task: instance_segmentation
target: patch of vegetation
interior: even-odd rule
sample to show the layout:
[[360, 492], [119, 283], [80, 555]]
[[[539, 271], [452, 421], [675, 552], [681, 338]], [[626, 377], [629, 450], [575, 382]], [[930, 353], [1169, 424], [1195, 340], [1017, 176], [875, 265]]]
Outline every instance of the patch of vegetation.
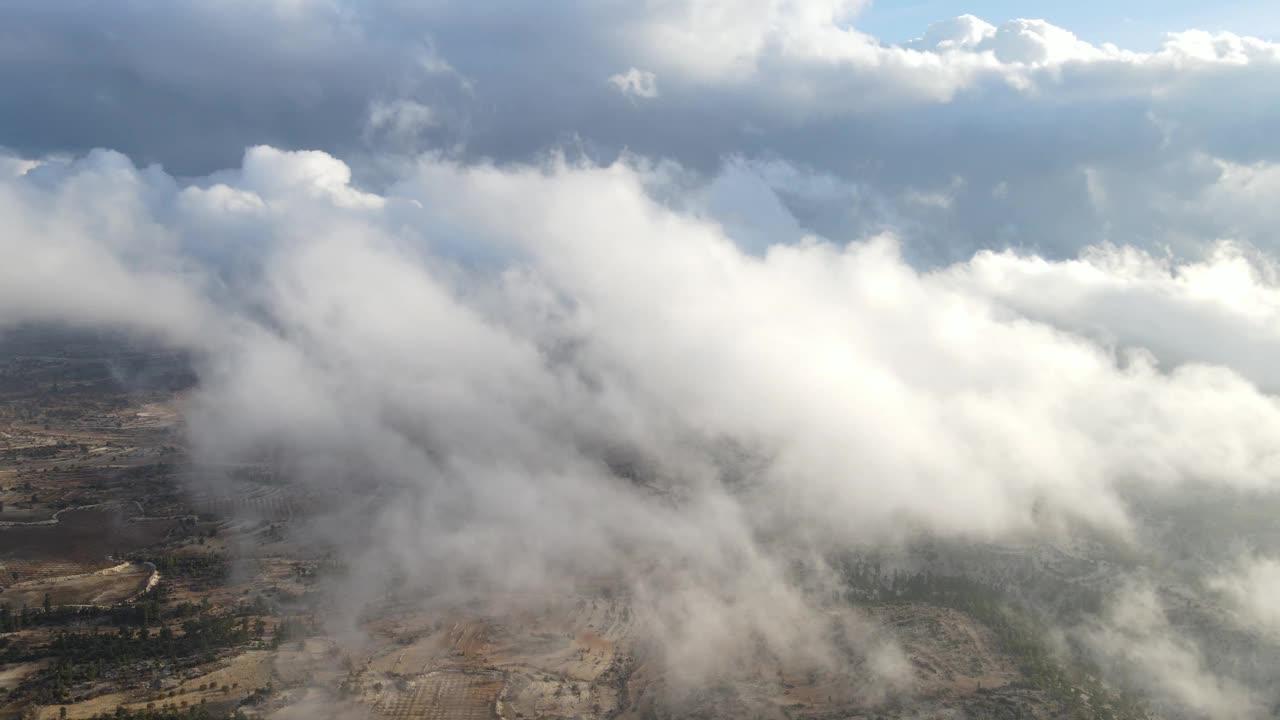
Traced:
[[1140, 697], [1126, 688], [1116, 691], [1101, 682], [1099, 670], [1081, 657], [1063, 658], [1046, 642], [1047, 632], [1029, 613], [1014, 606], [998, 589], [968, 577], [926, 573], [881, 575], [879, 565], [857, 563], [845, 574], [854, 598], [866, 604], [889, 602], [924, 603], [961, 611], [991, 630], [1001, 651], [1015, 660], [1032, 689], [1044, 691], [1067, 711], [1067, 717], [1097, 720], [1148, 720], [1150, 712]]
[[[211, 661], [225, 650], [265, 639], [268, 627], [261, 615], [271, 608], [262, 598], [243, 603], [230, 611], [213, 611], [207, 602], [198, 605], [186, 602], [171, 606], [161, 605], [168, 596], [161, 585], [140, 605], [116, 609], [103, 614], [117, 613], [118, 626], [114, 629], [95, 628], [88, 631], [58, 631], [46, 643], [21, 645], [7, 642], [0, 644], [0, 663], [51, 658], [53, 663], [11, 692], [9, 700], [25, 700], [39, 704], [69, 703], [71, 689], [101, 680], [151, 676], [160, 668], [192, 667]], [[274, 648], [287, 641], [302, 639], [315, 631], [314, 623], [295, 618], [286, 618], [277, 627], [271, 642]], [[45, 613], [26, 614], [43, 619]], [[151, 717], [146, 714], [127, 717]], [[59, 615], [55, 609], [49, 616]]]
[[195, 581], [200, 586], [211, 586], [225, 583], [229, 574], [229, 563], [223, 553], [172, 553], [159, 555], [140, 553], [131, 558], [137, 561], [152, 563], [165, 578]]
[[44, 670], [20, 686], [16, 692], [41, 705], [69, 702], [68, 692], [72, 686], [120, 676], [121, 672], [142, 662], [166, 661], [172, 664], [182, 658], [189, 664], [211, 661], [221, 650], [246, 643], [253, 637], [248, 618], [211, 614], [182, 621], [177, 632], [166, 625], [153, 632], [145, 628], [122, 627], [114, 631], [57, 632], [46, 645], [29, 650], [34, 657], [52, 657], [52, 663]]
[[177, 708], [130, 710], [120, 705], [112, 714], [101, 714], [94, 716], [95, 720], [221, 720], [246, 720], [247, 716], [239, 710], [229, 712], [212, 710], [202, 705], [197, 705], [187, 708]]

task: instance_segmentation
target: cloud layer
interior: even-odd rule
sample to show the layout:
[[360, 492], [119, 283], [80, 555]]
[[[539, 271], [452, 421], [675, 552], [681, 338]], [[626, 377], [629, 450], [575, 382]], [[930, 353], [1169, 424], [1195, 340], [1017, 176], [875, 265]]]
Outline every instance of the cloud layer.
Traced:
[[906, 46], [888, 46], [857, 30], [858, 2], [680, 0], [656, 3], [510, 3], [478, 9], [455, 3], [358, 3], [336, 0], [213, 3], [185, 0], [156, 8], [131, 3], [81, 7], [33, 2], [7, 3], [0, 55], [4, 143], [26, 158], [109, 146], [141, 163], [160, 162], [180, 176], [201, 175], [235, 164], [245, 147], [265, 143], [288, 149], [318, 149], [346, 158], [377, 187], [398, 175], [384, 167], [403, 151], [445, 148], [465, 160], [534, 161], [550, 148], [570, 144], [606, 165], [625, 150], [674, 161], [709, 180], [733, 156], [823, 176], [860, 200], [857, 214], [828, 196], [789, 189], [785, 200], [805, 227], [841, 242], [893, 228], [913, 262], [946, 263], [966, 259], [975, 249], [1017, 247], [1059, 258], [1073, 257], [1081, 247], [1108, 241], [1194, 257], [1208, 241], [1230, 239], [1273, 248], [1275, 223], [1255, 198], [1269, 186], [1280, 151], [1275, 134], [1280, 49], [1273, 43], [1238, 35], [1191, 30], [1171, 35], [1157, 51], [1143, 53], [1083, 42], [1066, 30], [1038, 20], [1014, 20], [997, 27], [970, 15], [939, 22]]
[[[383, 194], [356, 189], [346, 164], [321, 152], [285, 152], [263, 146], [248, 150], [240, 167], [188, 184], [105, 151], [69, 162], [19, 163], [0, 191], [12, 222], [0, 237], [3, 254], [31, 260], [12, 275], [0, 325], [46, 320], [140, 332], [195, 352], [201, 380], [188, 417], [197, 458], [211, 465], [273, 453], [305, 487], [366, 498], [372, 523], [349, 543], [371, 558], [357, 587], [378, 588], [395, 579], [449, 600], [561, 586], [578, 577], [612, 578], [630, 593], [660, 646], [693, 677], [717, 669], [714, 654], [764, 645], [773, 656], [823, 665], [829, 588], [819, 593], [788, 575], [795, 561], [818, 567], [835, 553], [933, 538], [972, 541], [1060, 539], [1082, 532], [1138, 543], [1138, 502], [1187, 491], [1274, 493], [1280, 476], [1280, 405], [1257, 384], [1273, 381], [1255, 353], [1273, 344], [1276, 277], [1267, 261], [1227, 244], [1203, 261], [1178, 265], [1132, 248], [1097, 247], [1068, 262], [993, 252], [929, 272], [911, 268], [889, 234], [838, 246], [814, 236], [754, 251], [738, 245], [707, 206], [675, 207], [665, 201], [679, 173], [635, 159], [603, 167], [553, 157], [538, 165], [500, 167], [422, 156]], [[1254, 573], [1220, 587], [1253, 613], [1249, 584], [1270, 575]], [[1099, 629], [1093, 636], [1113, 659], [1139, 651]], [[355, 594], [352, 609], [374, 598]]]

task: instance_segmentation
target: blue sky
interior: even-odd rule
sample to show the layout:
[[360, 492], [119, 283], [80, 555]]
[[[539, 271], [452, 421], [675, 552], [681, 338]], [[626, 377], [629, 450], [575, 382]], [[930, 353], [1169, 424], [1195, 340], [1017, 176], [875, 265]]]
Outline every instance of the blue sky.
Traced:
[[1146, 50], [1156, 47], [1165, 33], [1192, 28], [1229, 31], [1271, 39], [1280, 37], [1280, 3], [1263, 0], [1222, 0], [1210, 3], [1199, 0], [1076, 0], [1072, 2], [1057, 0], [872, 0], [871, 6], [854, 22], [858, 28], [893, 44], [919, 36], [930, 23], [965, 13], [973, 14], [995, 24], [1019, 17], [1043, 18], [1068, 29], [1092, 43], [1111, 42], [1131, 49]]

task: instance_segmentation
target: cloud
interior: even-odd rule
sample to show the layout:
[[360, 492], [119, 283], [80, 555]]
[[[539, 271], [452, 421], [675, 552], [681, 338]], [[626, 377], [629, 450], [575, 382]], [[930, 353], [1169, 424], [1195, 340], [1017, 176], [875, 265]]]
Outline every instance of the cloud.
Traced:
[[636, 18], [623, 31], [631, 36], [634, 51], [653, 54], [663, 62], [697, 79], [709, 81], [741, 81], [755, 75], [764, 56], [781, 46], [784, 51], [831, 40], [838, 23], [850, 19], [865, 3], [861, 0], [819, 0], [815, 2], [799, 2], [795, 0], [754, 0], [744, 3], [721, 0], [675, 0], [654, 5], [649, 13]]
[[1230, 367], [1272, 393], [1280, 384], [1280, 380], [1264, 360], [1276, 348], [1275, 315], [1280, 305], [1280, 275], [1271, 257], [1236, 243], [1221, 242], [1201, 261], [1180, 263], [1130, 247], [1098, 246], [1072, 261], [1056, 262], [1009, 252], [982, 252], [969, 263], [947, 271], [959, 285], [987, 295], [1026, 316], [1044, 319], [1117, 348], [1139, 348], [1153, 353], [1156, 360], [1168, 367], [1198, 362]]
[[977, 51], [991, 50], [1000, 62], [1034, 66], [1058, 64], [1070, 61], [1088, 61], [1106, 57], [1106, 52], [1080, 40], [1069, 31], [1055, 26], [1043, 20], [1032, 20], [1020, 19], [1011, 21], [997, 28], [993, 34], [975, 47]]
[[[1195, 264], [1160, 259], [1131, 248], [1100, 247], [1068, 261], [983, 252], [965, 262], [927, 272], [911, 268], [890, 235], [837, 246], [788, 225], [785, 205], [768, 210], [786, 243], [734, 239], [762, 209], [750, 180], [791, 172], [785, 165], [732, 174], [680, 207], [662, 200], [684, 181], [679, 169], [635, 160], [602, 167], [557, 158], [527, 166], [472, 165], [425, 154], [382, 194], [352, 187], [349, 167], [321, 151], [247, 150], [241, 167], [185, 183], [113, 153], [43, 163], [6, 181], [0, 194], [13, 219], [0, 242], [35, 259], [6, 285], [5, 323], [51, 320], [153, 333], [196, 354], [200, 385], [188, 403], [193, 450], [201, 463], [249, 460], [271, 452], [295, 483], [351, 499], [347, 512], [363, 518], [335, 524], [360, 576], [339, 594], [352, 617], [396, 577], [434, 603], [554, 588], [574, 577], [613, 578], [633, 599], [638, 619], [690, 679], [725, 671], [715, 658], [752, 652], [756, 642], [791, 664], [835, 667], [831, 598], [839, 581], [819, 571], [808, 584], [791, 580], [796, 562], [820, 569], [832, 553], [924, 538], [997, 541], [1065, 538], [1081, 530], [1139, 543], [1142, 499], [1206, 488], [1215, 493], [1275, 493], [1280, 406], [1249, 380], [1272, 381], [1255, 352], [1269, 341], [1276, 273], [1230, 246]], [[1148, 659], [1177, 650], [1186, 674], [1198, 672], [1194, 654], [1153, 630], [1142, 637], [1098, 629], [1093, 637], [1106, 652]], [[1202, 693], [1181, 681], [1152, 686], [1188, 707], [1245, 713], [1228, 686]], [[889, 685], [909, 686], [882, 640], [860, 642]], [[838, 633], [876, 637], [856, 615], [846, 616]], [[90, 291], [76, 297], [50, 290], [80, 276]]]
[[[813, 237], [745, 252], [712, 216], [670, 208], [654, 199], [663, 181], [641, 165], [468, 166], [426, 155], [383, 196], [352, 188], [348, 167], [328, 154], [249, 149], [241, 168], [186, 187], [156, 171], [135, 169], [119, 156], [94, 155], [71, 164], [45, 189], [31, 172], [14, 180], [18, 217], [80, 228], [59, 252], [65, 264], [28, 266], [21, 289], [53, 287], [66, 270], [109, 259], [122, 279], [101, 289], [121, 300], [68, 304], [45, 292], [8, 308], [10, 320], [59, 319], [167, 329], [206, 354], [193, 438], [213, 456], [251, 455], [270, 444], [292, 449], [315, 482], [346, 483], [346, 469], [368, 464], [373, 477], [420, 493], [412, 514], [446, 512], [457, 532], [486, 548], [524, 547], [533, 577], [614, 566], [615, 553], [678, 542], [664, 533], [705, 520], [690, 510], [664, 510], [610, 470], [611, 453], [632, 456], [660, 491], [700, 498], [690, 508], [728, 501], [736, 544], [803, 523], [822, 550], [915, 535], [994, 540], [1085, 526], [1128, 537], [1133, 524], [1128, 495], [1197, 486], [1272, 491], [1280, 468], [1270, 440], [1280, 428], [1280, 407], [1239, 372], [1259, 372], [1250, 352], [1270, 318], [1275, 281], [1228, 252], [1215, 261], [1170, 267], [1138, 251], [1105, 248], [1065, 263], [989, 253], [931, 273], [910, 268], [889, 236], [838, 246]], [[192, 250], [211, 225], [239, 234], [222, 242], [244, 248], [236, 293], [212, 292], [201, 283], [221, 266]], [[1139, 300], [1152, 306], [1140, 316], [1169, 319], [1167, 333], [1129, 320], [1119, 309]], [[401, 544], [418, 554], [461, 541], [429, 533]], [[191, 335], [209, 316], [226, 330], [217, 349]], [[752, 456], [750, 483], [730, 492], [722, 483]], [[516, 515], [503, 498], [522, 497], [543, 511]], [[586, 506], [616, 507], [620, 517], [583, 518]], [[1204, 328], [1191, 336], [1173, 330], [1180, 316]], [[18, 224], [5, 241], [18, 248], [31, 236]], [[150, 236], [163, 253], [133, 251]], [[120, 217], [108, 224], [96, 213], [105, 205]], [[699, 548], [728, 541], [701, 537]]]
[[16, 163], [22, 174], [0, 178], [0, 210], [6, 218], [6, 226], [0, 234], [0, 254], [10, 260], [0, 264], [0, 330], [24, 322], [73, 322], [87, 327], [112, 326], [134, 330], [182, 344], [200, 345], [199, 328], [216, 329], [218, 323], [202, 300], [204, 278], [199, 268], [189, 265], [181, 255], [171, 231], [155, 219], [151, 205], [162, 203], [176, 191], [170, 178], [156, 172], [139, 173], [126, 158], [116, 153], [96, 152], [72, 164], [25, 162]]
[[1085, 640], [1092, 649], [1120, 672], [1146, 688], [1154, 690], [1158, 699], [1202, 717], [1223, 718], [1255, 718], [1264, 716], [1258, 697], [1247, 688], [1216, 674], [1207, 666], [1197, 646], [1172, 626], [1155, 591], [1150, 586], [1134, 585], [1122, 591], [1109, 608], [1105, 617], [1084, 632]]
[[1275, 599], [1280, 591], [1280, 562], [1268, 557], [1248, 556], [1240, 559], [1235, 567], [1208, 579], [1209, 588], [1225, 596], [1229, 608], [1237, 613], [1239, 625], [1251, 633], [1257, 633], [1274, 638], [1280, 631], [1280, 609], [1276, 607]]
[[941, 52], [961, 50], [972, 51], [996, 34], [996, 27], [971, 14], [965, 14], [931, 24], [921, 37], [904, 44], [904, 47], [916, 50]]
[[610, 76], [609, 82], [625, 95], [650, 99], [658, 97], [658, 91], [656, 77], [653, 73], [645, 71], [632, 67], [625, 73], [621, 73]]
[[[321, 150], [342, 158], [375, 190], [398, 175], [399, 154], [439, 148], [467, 161], [532, 162], [568, 142], [602, 166], [628, 152], [671, 160], [711, 183], [734, 157], [759, 167], [783, 165], [857, 189], [859, 213], [829, 197], [787, 198], [804, 230], [843, 242], [891, 226], [917, 266], [954, 263], [983, 248], [1016, 248], [1059, 259], [1106, 241], [1194, 257], [1215, 240], [1228, 239], [1274, 248], [1273, 222], [1248, 198], [1269, 188], [1261, 178], [1245, 187], [1242, 178], [1280, 161], [1280, 146], [1272, 132], [1280, 54], [1273, 43], [1228, 33], [1177, 32], [1151, 53], [1090, 44], [1042, 20], [1014, 20], [995, 26], [969, 15], [939, 22], [906, 46], [890, 46], [858, 30], [857, 1], [725, 3], [691, 0], [644, 4], [557, 2], [532, 10], [519, 4], [475, 9], [461, 4], [205, 3], [183, 0], [146, 14], [127, 4], [70, 11], [31, 1], [7, 4], [0, 78], [5, 83], [3, 142], [25, 157], [111, 146], [140, 163], [160, 162], [178, 176], [199, 176], [236, 164], [245, 146]], [[1223, 102], [1251, 112], [1221, 113]], [[532, 47], [528, 37], [556, 38]], [[948, 201], [921, 207], [920, 198]]]
[[429, 106], [412, 100], [400, 99], [393, 101], [374, 100], [370, 105], [367, 132], [373, 134], [382, 133], [397, 142], [410, 142], [423, 132], [437, 124], [435, 115]]

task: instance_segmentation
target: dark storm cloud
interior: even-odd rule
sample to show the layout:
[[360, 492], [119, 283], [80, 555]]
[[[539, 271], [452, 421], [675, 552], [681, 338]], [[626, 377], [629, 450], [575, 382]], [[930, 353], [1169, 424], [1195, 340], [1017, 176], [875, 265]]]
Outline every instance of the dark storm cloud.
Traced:
[[[1142, 196], [1100, 207], [1096, 191], [1107, 177], [1149, 176], [1147, 186], [1166, 196], [1194, 196], [1215, 178], [1178, 170], [1199, 153], [1240, 163], [1268, 161], [1280, 154], [1280, 138], [1264, 130], [1278, 107], [1276, 47], [1236, 36], [1185, 33], [1149, 55], [1095, 47], [1043, 22], [1015, 21], [997, 29], [971, 17], [938, 25], [909, 49], [885, 47], [841, 23], [856, 22], [857, 3], [725, 2], [482, 4], [321, 1], [50, 3], [27, 0], [5, 4], [0, 32], [0, 138], [24, 157], [111, 146], [140, 163], [159, 162], [176, 175], [203, 174], [235, 164], [246, 146], [258, 144], [336, 152], [373, 180], [386, 153], [441, 148], [462, 158], [528, 162], [554, 147], [574, 147], [602, 164], [624, 151], [673, 160], [710, 178], [729, 156], [780, 161], [843, 181], [876, 198], [877, 212], [849, 213], [793, 194], [789, 202], [805, 227], [842, 241], [876, 228], [896, 227], [910, 256], [924, 264], [960, 260], [979, 247], [1012, 247], [1068, 258], [1082, 245], [1110, 239], [1195, 253], [1200, 243], [1169, 231], [1186, 221]], [[1236, 229], [1236, 238], [1266, 245], [1275, 241], [1263, 228]]]

